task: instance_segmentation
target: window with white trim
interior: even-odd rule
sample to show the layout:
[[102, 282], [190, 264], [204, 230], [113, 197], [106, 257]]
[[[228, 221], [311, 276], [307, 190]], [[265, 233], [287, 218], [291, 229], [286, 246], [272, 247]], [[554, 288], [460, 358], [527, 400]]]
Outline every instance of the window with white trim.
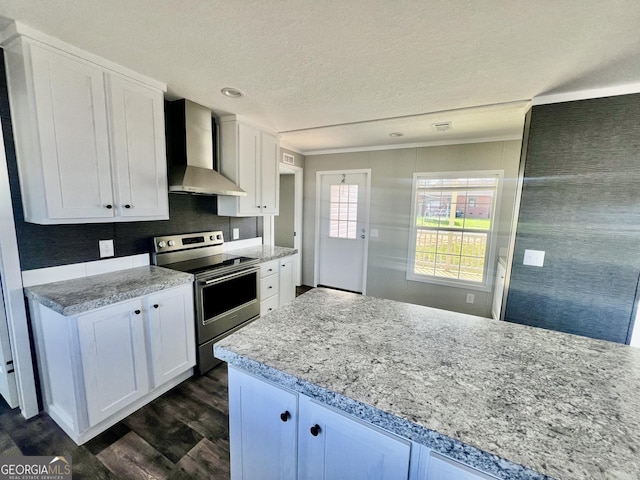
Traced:
[[407, 279], [464, 287], [486, 288], [488, 265], [492, 254], [493, 236], [496, 220], [496, 205], [501, 174], [497, 172], [478, 171], [472, 172], [438, 173], [415, 173], [413, 181], [413, 200], [409, 260]]
[[358, 184], [346, 184], [340, 183], [330, 186], [330, 214], [329, 237], [333, 238], [350, 239], [356, 239], [358, 200]]

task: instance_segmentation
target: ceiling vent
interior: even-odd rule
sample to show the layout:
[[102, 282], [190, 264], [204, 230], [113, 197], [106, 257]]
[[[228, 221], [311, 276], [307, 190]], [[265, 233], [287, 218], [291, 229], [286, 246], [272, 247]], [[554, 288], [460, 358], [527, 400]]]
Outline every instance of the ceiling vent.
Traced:
[[436, 132], [445, 132], [451, 129], [452, 127], [452, 122], [450, 121], [448, 122], [441, 122], [432, 124], [433, 127]]
[[287, 153], [283, 153], [283, 163], [291, 165], [294, 165], [295, 163], [295, 158], [294, 156]]

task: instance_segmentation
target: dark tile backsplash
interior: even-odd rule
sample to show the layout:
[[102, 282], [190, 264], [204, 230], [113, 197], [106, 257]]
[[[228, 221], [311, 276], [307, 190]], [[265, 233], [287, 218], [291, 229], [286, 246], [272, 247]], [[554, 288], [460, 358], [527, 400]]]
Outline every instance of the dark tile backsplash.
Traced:
[[6, 81], [3, 50], [0, 48], [0, 116], [2, 123], [18, 242], [21, 268], [25, 270], [90, 261], [99, 260], [98, 240], [113, 239], [116, 257], [151, 252], [151, 237], [162, 235], [214, 230], [222, 230], [227, 241], [231, 239], [232, 228], [238, 228], [240, 232], [240, 240], [262, 236], [263, 224], [261, 217], [248, 217], [244, 218], [222, 217], [217, 215], [217, 202], [215, 196], [169, 194], [170, 220], [164, 221], [76, 224], [72, 225], [39, 225], [24, 222], [14, 142], [10, 116], [10, 109]]

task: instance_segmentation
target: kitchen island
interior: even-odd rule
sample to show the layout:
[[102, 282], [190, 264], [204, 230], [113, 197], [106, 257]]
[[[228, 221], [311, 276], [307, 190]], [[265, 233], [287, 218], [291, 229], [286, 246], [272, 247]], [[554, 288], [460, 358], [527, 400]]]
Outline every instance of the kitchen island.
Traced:
[[412, 451], [422, 446], [493, 476], [506, 479], [640, 479], [640, 351], [627, 346], [419, 306], [319, 288], [305, 294], [216, 345], [214, 354], [232, 367], [309, 398], [411, 442]]

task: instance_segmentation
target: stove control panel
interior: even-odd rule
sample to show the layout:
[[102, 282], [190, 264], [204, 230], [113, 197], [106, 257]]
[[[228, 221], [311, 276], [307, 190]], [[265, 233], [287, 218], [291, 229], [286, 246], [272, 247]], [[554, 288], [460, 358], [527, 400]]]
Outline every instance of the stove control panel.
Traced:
[[213, 231], [211, 232], [205, 232], [184, 234], [158, 237], [154, 237], [153, 241], [154, 245], [154, 252], [159, 253], [186, 250], [194, 248], [217, 246], [222, 246], [224, 242], [222, 231]]

